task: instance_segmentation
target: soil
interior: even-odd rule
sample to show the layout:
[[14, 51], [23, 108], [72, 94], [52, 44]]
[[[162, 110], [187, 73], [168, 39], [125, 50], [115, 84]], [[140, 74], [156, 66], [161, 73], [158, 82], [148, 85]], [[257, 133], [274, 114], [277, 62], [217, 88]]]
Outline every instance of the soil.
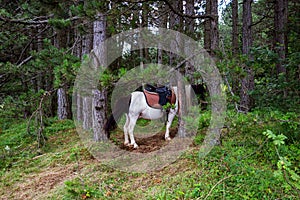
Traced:
[[12, 189], [7, 191], [0, 199], [13, 199], [17, 200], [30, 199], [42, 199], [51, 191], [55, 189], [58, 185], [63, 185], [66, 180], [74, 178], [76, 174], [74, 170], [74, 166], [70, 165], [64, 166], [58, 166], [44, 169], [40, 172], [36, 173], [31, 173], [23, 176], [21, 181], [17, 182]]
[[[132, 151], [142, 153], [146, 153], [158, 150], [169, 143], [164, 139], [165, 135], [165, 131], [161, 131], [156, 134], [152, 136], [145, 138], [140, 138], [135, 136], [136, 143], [137, 143], [139, 147], [136, 149], [133, 148], [133, 146], [125, 146], [124, 143], [124, 134], [119, 133], [113, 137], [112, 138], [115, 144], [119, 146], [119, 148], [132, 152]], [[177, 128], [171, 128], [170, 131], [170, 135], [171, 139], [175, 137], [177, 133]]]

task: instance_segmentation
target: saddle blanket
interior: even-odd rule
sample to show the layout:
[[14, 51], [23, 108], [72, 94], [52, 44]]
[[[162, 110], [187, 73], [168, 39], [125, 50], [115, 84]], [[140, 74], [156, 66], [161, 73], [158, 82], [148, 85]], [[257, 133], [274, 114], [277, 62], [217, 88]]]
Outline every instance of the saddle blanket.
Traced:
[[173, 90], [171, 90], [171, 94], [169, 96], [167, 92], [163, 93], [150, 92], [146, 90], [143, 91], [143, 92], [145, 96], [147, 103], [150, 107], [158, 109], [162, 109], [162, 106], [166, 105], [168, 102], [172, 104], [175, 104], [176, 100], [176, 98], [175, 94]]

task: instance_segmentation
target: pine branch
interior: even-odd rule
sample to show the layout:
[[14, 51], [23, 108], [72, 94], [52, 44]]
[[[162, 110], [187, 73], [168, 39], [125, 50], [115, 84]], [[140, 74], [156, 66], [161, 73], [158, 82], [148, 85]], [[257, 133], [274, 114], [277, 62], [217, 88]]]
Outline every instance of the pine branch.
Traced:
[[[217, 16], [205, 14], [203, 15], [189, 15], [179, 11], [175, 8], [173, 6], [170, 0], [160, 0], [158, 1], [164, 2], [168, 6], [170, 10], [179, 16], [182, 17], [194, 19], [203, 19], [210, 18], [208, 19], [213, 19]], [[126, 2], [131, 3], [147, 3], [145, 2], [149, 3], [151, 1], [147, 0], [129, 0]], [[125, 2], [123, 1], [117, 1], [120, 2]]]
[[[46, 16], [36, 17], [32, 19], [25, 19], [27, 18], [19, 19], [14, 19], [2, 16], [0, 16], [0, 21], [2, 21], [8, 23], [12, 23], [28, 25], [36, 25], [47, 24], [49, 23], [49, 19], [53, 17], [53, 15], [48, 15], [50, 16]], [[72, 17], [64, 20], [68, 20], [72, 21], [80, 19], [81, 18], [77, 16], [73, 16], [75, 17]], [[40, 20], [41, 18], [45, 18], [45, 20]]]
[[189, 18], [194, 19], [204, 19], [208, 18], [211, 19], [215, 19], [215, 16], [213, 15], [207, 15], [209, 14], [201, 15], [188, 15], [182, 12], [180, 12], [172, 6], [171, 2], [168, 0], [159, 0], [165, 2], [168, 6], [172, 12], [173, 12], [181, 17]]

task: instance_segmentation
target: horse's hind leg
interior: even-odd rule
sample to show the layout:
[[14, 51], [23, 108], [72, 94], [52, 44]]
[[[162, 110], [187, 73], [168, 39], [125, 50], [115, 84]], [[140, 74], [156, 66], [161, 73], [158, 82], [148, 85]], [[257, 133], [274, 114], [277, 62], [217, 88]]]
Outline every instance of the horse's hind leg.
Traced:
[[125, 114], [126, 118], [126, 121], [123, 128], [124, 132], [124, 145], [127, 146], [129, 145], [129, 140], [128, 136], [129, 132], [129, 125], [130, 119], [128, 115], [129, 114]]
[[130, 135], [130, 141], [131, 141], [130, 145], [133, 145], [135, 149], [139, 147], [138, 146], [135, 141], [133, 133], [136, 122], [138, 118], [138, 116], [136, 116], [128, 114], [129, 119], [130, 119], [128, 127], [129, 137]]
[[165, 140], [171, 140], [169, 132], [169, 130], [171, 126], [173, 120], [176, 114], [176, 111], [172, 109], [169, 113], [168, 115], [168, 119], [166, 127]]

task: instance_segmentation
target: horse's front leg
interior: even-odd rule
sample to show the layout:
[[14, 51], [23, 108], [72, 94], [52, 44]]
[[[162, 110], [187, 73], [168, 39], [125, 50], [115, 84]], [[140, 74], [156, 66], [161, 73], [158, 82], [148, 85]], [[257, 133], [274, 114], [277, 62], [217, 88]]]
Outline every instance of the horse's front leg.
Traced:
[[176, 111], [173, 109], [171, 109], [168, 115], [168, 118], [166, 127], [165, 140], [171, 140], [169, 132], [169, 130], [172, 124], [172, 122], [176, 114]]
[[129, 124], [130, 120], [127, 113], [125, 114], [126, 120], [126, 121], [123, 128], [124, 132], [124, 145], [127, 146], [129, 145], [129, 139], [128, 137], [129, 131], [128, 127], [129, 129]]
[[136, 124], [136, 122], [138, 118], [138, 116], [130, 115], [129, 113], [129, 117], [130, 121], [129, 124], [128, 129], [130, 140], [130, 145], [133, 145], [134, 149], [137, 149], [138, 147], [138, 146], [135, 141], [133, 132], [134, 130], [134, 128]]

